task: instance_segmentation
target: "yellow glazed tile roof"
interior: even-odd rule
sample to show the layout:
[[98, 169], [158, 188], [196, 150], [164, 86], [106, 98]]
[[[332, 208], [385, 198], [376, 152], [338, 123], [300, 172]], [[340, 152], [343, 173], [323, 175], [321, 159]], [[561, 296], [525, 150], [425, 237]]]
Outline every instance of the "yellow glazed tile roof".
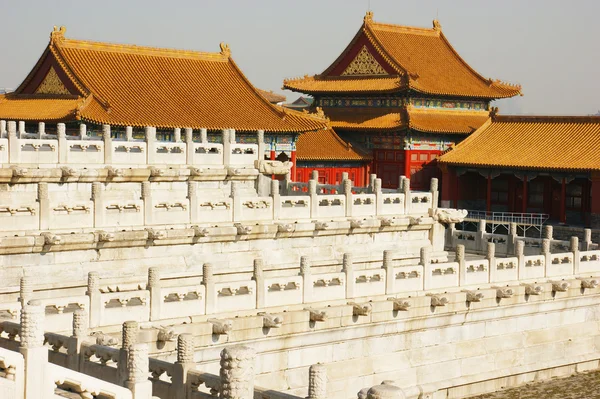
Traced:
[[395, 89], [399, 91], [409, 89], [422, 93], [436, 95], [492, 99], [505, 98], [521, 94], [521, 86], [512, 85], [483, 77], [467, 64], [454, 49], [442, 32], [440, 24], [435, 20], [433, 29], [418, 28], [373, 22], [373, 16], [370, 11], [365, 17], [364, 24], [348, 46], [332, 65], [320, 75], [284, 81], [284, 88], [307, 93], [347, 92], [351, 86], [348, 82], [333, 78], [332, 72], [345, 58], [347, 54], [360, 40], [364, 35], [378, 53], [395, 71], [396, 75], [386, 75], [387, 77], [368, 80], [366, 77], [354, 77], [352, 84], [359, 87], [362, 92], [378, 92], [390, 90], [390, 81], [400, 82]]
[[425, 110], [409, 109], [408, 113], [409, 125], [411, 129], [427, 133], [469, 134], [475, 131], [483, 125], [489, 118], [489, 111], [457, 111], [435, 110]]
[[384, 130], [401, 129], [406, 127], [406, 120], [405, 113], [398, 108], [323, 108], [325, 115], [330, 119], [330, 123], [333, 128], [349, 130]]
[[[208, 53], [112, 44], [66, 39], [63, 28], [52, 33], [48, 50], [75, 86], [88, 99], [78, 111], [76, 118], [102, 124], [138, 126], [206, 128], [210, 130], [233, 128], [241, 131], [300, 132], [326, 128], [327, 124], [325, 120], [272, 105], [246, 78], [231, 58], [229, 46], [221, 44], [221, 53]], [[29, 119], [41, 119], [36, 114], [38, 108], [32, 105]], [[35, 69], [20, 87], [24, 87], [35, 74]], [[0, 105], [0, 117], [4, 117], [4, 107]]]
[[35, 121], [54, 121], [59, 122], [74, 119], [80, 105], [84, 102], [82, 98], [76, 97], [54, 98], [46, 98], [38, 96], [17, 96], [10, 94], [5, 95], [0, 95], [0, 118], [10, 120]]
[[368, 77], [352, 76], [333, 76], [329, 77], [323, 76], [305, 76], [307, 77], [285, 80], [283, 88], [285, 89], [309, 93], [315, 93], [350, 92], [354, 93], [369, 92], [380, 92], [384, 93], [397, 91], [404, 87], [399, 76]]
[[439, 163], [460, 166], [552, 170], [600, 170], [600, 117], [569, 117], [497, 116], [451, 150], [438, 159]]
[[296, 145], [296, 154], [298, 160], [305, 161], [369, 161], [371, 157], [353, 148], [351, 144], [346, 142], [339, 137], [331, 127], [330, 129], [303, 133], [299, 138]]

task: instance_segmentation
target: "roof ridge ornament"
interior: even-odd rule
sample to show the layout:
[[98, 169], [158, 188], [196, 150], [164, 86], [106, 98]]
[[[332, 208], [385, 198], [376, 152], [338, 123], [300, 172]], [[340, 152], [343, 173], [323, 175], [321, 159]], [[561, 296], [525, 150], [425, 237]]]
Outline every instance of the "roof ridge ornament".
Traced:
[[56, 26], [54, 26], [50, 36], [51, 42], [58, 41], [62, 41], [65, 39], [66, 27], [62, 26], [60, 26], [60, 28]]
[[373, 12], [371, 11], [367, 11], [364, 18], [364, 22], [367, 23], [372, 23], [373, 21]]
[[229, 46], [227, 43], [221, 42], [220, 44], [221, 54], [226, 57], [230, 57], [231, 55], [231, 51]]
[[499, 108], [497, 107], [491, 107], [490, 110], [489, 115], [492, 120], [495, 120], [498, 115], [499, 111]]
[[440, 21], [438, 19], [434, 19], [433, 22], [433, 29], [436, 31], [442, 31], [442, 27]]

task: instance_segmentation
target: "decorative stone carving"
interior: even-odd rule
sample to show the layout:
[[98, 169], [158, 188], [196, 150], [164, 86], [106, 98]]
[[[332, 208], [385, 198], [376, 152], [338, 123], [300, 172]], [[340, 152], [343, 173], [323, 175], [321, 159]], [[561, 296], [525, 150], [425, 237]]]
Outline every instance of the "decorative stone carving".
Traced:
[[176, 340], [178, 336], [177, 332], [172, 328], [170, 327], [161, 326], [158, 332], [157, 337], [157, 341], [162, 343], [167, 342], [171, 342]]
[[88, 277], [87, 286], [88, 286], [86, 294], [88, 295], [99, 292], [99, 273], [93, 271], [88, 273]]
[[462, 245], [457, 245], [455, 255], [456, 261], [463, 260], [464, 260], [465, 256], [465, 246], [461, 244]]
[[177, 363], [194, 363], [195, 340], [193, 335], [188, 333], [177, 335]]
[[103, 333], [99, 331], [95, 331], [90, 334], [93, 338], [94, 336], [96, 340], [96, 345], [113, 347], [118, 345], [118, 339], [115, 338], [109, 335]]
[[599, 283], [598, 279], [592, 279], [582, 278], [581, 280], [580, 278], [581, 284], [581, 288], [586, 289], [593, 289], [598, 287]]
[[45, 313], [45, 309], [39, 300], [32, 300], [22, 308], [20, 322], [21, 326], [19, 334], [20, 338], [20, 346], [23, 348], [34, 348], [43, 346], [44, 342], [44, 332], [43, 325]]
[[329, 226], [330, 225], [326, 222], [316, 221], [314, 222], [315, 226], [315, 230], [319, 231], [322, 230], [327, 230]]
[[144, 382], [148, 380], [149, 368], [148, 348], [146, 344], [136, 344], [129, 347], [127, 359], [127, 366], [128, 380], [129, 382], [138, 383]]
[[[546, 238], [545, 237], [542, 241], [542, 245], [541, 250], [542, 254], [551, 253], [551, 240]], [[547, 225], [546, 227], [548, 227]]]
[[361, 219], [354, 219], [350, 221], [350, 225], [352, 229], [360, 228], [364, 227], [365, 223], [365, 220]]
[[59, 235], [54, 234], [49, 232], [44, 232], [40, 234], [44, 239], [44, 245], [59, 245], [62, 239], [63, 238]]
[[206, 286], [207, 285], [214, 282], [214, 267], [212, 263], [204, 263], [203, 266], [202, 284]]
[[378, 385], [370, 388], [367, 393], [367, 399], [405, 399], [404, 392], [400, 388], [393, 385], [385, 384], [386, 385]]
[[240, 223], [236, 223], [235, 226], [237, 230], [237, 235], [247, 235], [251, 233], [252, 231], [252, 227], [250, 226], [245, 226]]
[[309, 371], [309, 379], [308, 394], [307, 399], [327, 399], [327, 367], [323, 364], [315, 364], [310, 366]]
[[277, 223], [278, 231], [278, 232], [285, 233], [289, 233], [294, 231], [294, 225], [290, 223], [279, 223], [278, 225]]
[[302, 256], [300, 259], [300, 275], [307, 276], [311, 274], [311, 264], [310, 257], [308, 256]]
[[101, 242], [112, 242], [114, 241], [116, 237], [114, 233], [112, 233], [104, 231], [98, 231], [98, 241]]
[[409, 302], [401, 299], [395, 298], [388, 298], [388, 301], [392, 301], [393, 303], [393, 310], [396, 311], [408, 311], [409, 307], [411, 306]]
[[372, 306], [370, 303], [364, 304], [366, 305], [361, 305], [354, 302], [348, 302], [348, 305], [351, 305], [353, 308], [353, 316], [369, 316], [372, 310]]
[[499, 299], [504, 299], [511, 298], [514, 294], [514, 292], [512, 288], [506, 287], [493, 287], [496, 288], [496, 297]]
[[430, 207], [429, 212], [429, 216], [435, 221], [446, 224], [451, 223], [458, 223], [463, 222], [467, 215], [469, 211], [462, 209], [440, 208], [431, 209]]
[[431, 302], [430, 306], [435, 308], [436, 307], [441, 307], [445, 306], [449, 302], [447, 297], [439, 295], [433, 294], [427, 294], [432, 297], [431, 298]]
[[194, 231], [194, 237], [204, 237], [208, 236], [209, 232], [210, 231], [206, 228], [195, 225], [196, 226], [192, 226], [192, 227]]
[[306, 308], [303, 310], [309, 311], [309, 320], [312, 322], [323, 322], [327, 320], [328, 316], [326, 312], [311, 308]]
[[382, 227], [392, 227], [396, 225], [397, 223], [397, 219], [392, 218], [388, 218], [382, 217], [384, 218], [380, 218], [380, 223]]
[[156, 266], [148, 268], [148, 280], [147, 289], [158, 287], [160, 286], [160, 268]]
[[480, 292], [474, 291], [464, 291], [466, 294], [466, 301], [470, 303], [471, 302], [479, 302], [484, 298], [484, 294]]
[[570, 283], [566, 281], [553, 281], [552, 284], [552, 291], [555, 292], [566, 292], [570, 287]]
[[[30, 174], [28, 168], [20, 167], [14, 167], [12, 171], [12, 176], [15, 178], [19, 178], [26, 177]], [[46, 186], [46, 194], [47, 192], [47, 184]], [[42, 184], [46, 184], [44, 183], [39, 183]], [[38, 198], [40, 198], [39, 196], [38, 194]], [[40, 197], [43, 198], [45, 197]]]
[[539, 295], [544, 292], [544, 288], [542, 285], [538, 284], [525, 284], [525, 294], [528, 295], [535, 295], [535, 296]]
[[423, 221], [423, 217], [412, 217], [412, 216], [408, 219], [410, 219], [410, 225], [420, 225]]
[[61, 167], [61, 173], [63, 178], [76, 177], [77, 177], [80, 175], [80, 171], [71, 167], [66, 166], [62, 166], [64, 167]]
[[233, 327], [233, 321], [228, 319], [220, 320], [221, 319], [216, 319], [212, 318], [214, 319], [208, 319], [208, 322], [212, 324], [212, 333], [215, 335], [227, 335], [232, 331]]
[[138, 334], [139, 330], [139, 324], [135, 321], [127, 321], [123, 323], [122, 330], [122, 348], [127, 349], [133, 345], [137, 343]]
[[162, 168], [152, 167], [151, 167], [150, 171], [150, 175], [153, 177], [160, 177], [165, 175], [166, 174], [166, 170]]
[[254, 373], [255, 351], [251, 348], [244, 346], [236, 346], [223, 349], [221, 353], [220, 371], [221, 383], [220, 399], [253, 399], [254, 395]]
[[342, 75], [387, 75], [387, 73], [384, 68], [383, 68], [369, 51], [365, 44], [353, 60], [342, 73]]
[[[115, 177], [121, 177], [125, 174], [124, 173], [123, 169], [119, 168], [115, 168], [112, 166], [106, 166], [108, 177], [114, 178]], [[142, 185], [142, 197], [144, 197], [149, 194], [150, 185], [149, 182], [143, 182]], [[144, 183], [148, 183], [145, 186]]]
[[282, 315], [266, 313], [267, 312], [262, 312], [257, 314], [260, 316], [263, 316], [263, 327], [266, 328], [279, 328], [283, 325], [284, 319]]
[[72, 331], [72, 336], [76, 338], [82, 338], [88, 336], [88, 332], [89, 316], [87, 312], [83, 309], [78, 309], [73, 312]]
[[167, 238], [167, 234], [165, 231], [161, 230], [157, 230], [153, 228], [146, 228], [145, 230], [147, 231], [148, 235], [148, 240], [158, 240], [165, 239]]
[[271, 160], [255, 160], [255, 166], [261, 174], [270, 175], [285, 175], [289, 173], [294, 163], [288, 161], [284, 162]]
[[27, 305], [28, 301], [32, 298], [33, 294], [33, 280], [30, 276], [25, 276], [20, 278], [20, 296], [19, 300], [20, 300], [22, 306]]

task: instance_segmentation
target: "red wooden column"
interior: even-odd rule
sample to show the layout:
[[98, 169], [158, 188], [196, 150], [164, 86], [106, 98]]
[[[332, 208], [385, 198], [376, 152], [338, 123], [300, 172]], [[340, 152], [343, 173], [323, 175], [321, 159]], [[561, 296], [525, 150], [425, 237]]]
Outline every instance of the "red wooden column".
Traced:
[[492, 178], [491, 174], [488, 174], [487, 179], [487, 186], [486, 205], [486, 210], [487, 212], [491, 212], [491, 202], [492, 182]]
[[441, 193], [441, 203], [442, 207], [448, 208], [452, 206], [451, 204], [452, 196], [452, 187], [454, 184], [452, 177], [452, 173], [451, 172], [446, 165], [439, 165], [442, 172], [441, 187], [442, 188]]
[[410, 179], [411, 178], [410, 165], [411, 151], [409, 150], [405, 150], [404, 153], [405, 153], [404, 166], [404, 176]]
[[296, 172], [297, 168], [296, 163], [296, 151], [294, 150], [292, 150], [291, 155], [291, 159], [292, 165], [290, 173], [291, 175], [291, 181], [296, 181]]
[[460, 180], [459, 182], [460, 177], [457, 173], [456, 171], [452, 171], [453, 183], [453, 201], [454, 207], [458, 209], [459, 207], [458, 203], [459, 199], [459, 195], [460, 189], [459, 191], [460, 184]]
[[560, 223], [562, 224], [566, 224], [566, 178], [563, 178], [562, 181], [561, 188], [560, 209]]
[[528, 198], [527, 182], [528, 183], [527, 175], [524, 175], [523, 179], [522, 198], [522, 213], [526, 213], [527, 210]]

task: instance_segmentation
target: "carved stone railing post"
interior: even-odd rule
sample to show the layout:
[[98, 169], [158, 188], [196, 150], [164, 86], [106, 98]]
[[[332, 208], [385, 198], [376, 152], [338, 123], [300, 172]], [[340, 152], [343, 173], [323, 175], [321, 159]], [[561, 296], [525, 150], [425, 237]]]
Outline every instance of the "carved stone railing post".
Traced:
[[129, 379], [128, 358], [130, 350], [138, 342], [139, 324], [134, 321], [125, 321], [122, 326], [122, 343], [119, 354], [119, 361], [117, 367], [117, 377], [119, 385], [122, 385]]
[[264, 130], [257, 130], [257, 134], [258, 154], [258, 159], [259, 163], [260, 161], [265, 159], [265, 151], [266, 147], [264, 137]]
[[431, 269], [431, 254], [432, 250], [430, 246], [420, 248], [420, 258], [419, 265], [423, 266], [424, 284], [424, 289], [427, 290], [431, 288], [432, 279], [431, 272], [430, 267]]
[[136, 344], [129, 347], [128, 353], [126, 359], [127, 379], [124, 384], [125, 387], [132, 391], [132, 399], [150, 399], [152, 396], [152, 382], [148, 379], [149, 367], [148, 346], [145, 344]]
[[312, 179], [308, 181], [308, 193], [310, 197], [310, 206], [311, 218], [314, 218], [318, 217], [319, 206], [319, 202], [317, 190], [317, 184], [318, 184], [317, 180]]
[[190, 205], [190, 219], [191, 223], [200, 223], [199, 208], [199, 204], [197, 192], [198, 182], [189, 180], [187, 183], [187, 197], [189, 201]]
[[223, 158], [225, 167], [229, 166], [231, 162], [231, 152], [230, 131], [227, 129], [223, 129], [222, 132], [223, 154]]
[[161, 308], [162, 302], [160, 274], [160, 269], [157, 265], [148, 269], [148, 273], [147, 290], [149, 291], [150, 301], [150, 321], [161, 320]]
[[466, 272], [465, 253], [465, 246], [461, 244], [456, 246], [455, 261], [459, 264], [458, 268], [459, 272], [459, 286], [463, 286], [466, 285], [466, 278], [467, 270]]
[[508, 255], [510, 254], [514, 254], [517, 237], [518, 236], [517, 231], [517, 224], [513, 222], [514, 223], [510, 223], [509, 227], [509, 231], [507, 243], [507, 250], [506, 254]]
[[395, 278], [393, 262], [393, 251], [389, 250], [385, 250], [383, 253], [383, 268], [386, 274], [386, 283], [385, 287], [386, 287], [385, 291], [386, 295], [390, 295], [394, 293], [395, 289], [394, 284], [395, 286]]
[[131, 126], [126, 126], [125, 129], [125, 141], [129, 142], [133, 141], [133, 127]]
[[240, 215], [242, 207], [242, 202], [240, 198], [240, 182], [236, 181], [231, 181], [230, 186], [231, 191], [230, 192], [230, 198], [232, 198], [232, 215], [233, 221], [237, 221]]
[[205, 128], [201, 128], [200, 131], [200, 142], [204, 144], [207, 144], [208, 142], [208, 136], [207, 129]]
[[51, 212], [50, 208], [50, 204], [48, 187], [48, 183], [44, 182], [38, 182], [38, 190], [39, 216], [39, 222], [40, 230], [47, 230], [51, 227], [49, 225]]
[[411, 191], [410, 186], [410, 179], [405, 177], [402, 181], [402, 186], [401, 188], [404, 195], [405, 213], [406, 214], [410, 214], [411, 212], [411, 206], [412, 204], [410, 200], [410, 195]]
[[82, 123], [80, 123], [79, 128], [79, 136], [80, 140], [85, 140], [88, 138], [87, 135], [87, 128], [86, 124]]
[[17, 135], [16, 125], [16, 121], [8, 121], [7, 127], [7, 131], [9, 156], [9, 162], [15, 164], [20, 162], [20, 156], [21, 152], [20, 141]]
[[281, 205], [281, 199], [279, 181], [274, 179], [275, 180], [271, 180], [270, 185], [270, 193], [273, 200], [273, 218], [274, 220], [278, 220], [280, 215]]
[[25, 386], [25, 392], [24, 399], [43, 398], [49, 397], [53, 392], [45, 391], [48, 387], [45, 382], [45, 373], [48, 360], [48, 350], [44, 345], [44, 323], [45, 309], [38, 300], [32, 300], [21, 310], [20, 328], [20, 343], [19, 352], [23, 355], [24, 359], [25, 372], [24, 376]]
[[445, 247], [449, 249], [453, 248], [456, 246], [454, 238], [454, 234], [456, 230], [456, 224], [454, 223], [449, 223], [446, 229], [445, 243]]
[[583, 248], [581, 248], [585, 251], [587, 251], [591, 250], [592, 244], [592, 230], [588, 228], [587, 227], [584, 231]]
[[487, 241], [485, 238], [487, 222], [486, 220], [479, 220], [475, 239], [475, 243], [477, 250], [477, 252], [481, 253], [485, 253], [487, 249], [486, 245]]
[[257, 291], [256, 292], [256, 309], [263, 309], [265, 306], [265, 298], [267, 287], [265, 287], [264, 272], [263, 273], [264, 265], [262, 258], [255, 258], [253, 262], [253, 278], [256, 282]]
[[572, 236], [570, 240], [570, 250], [573, 254], [574, 269], [574, 273], [576, 276], [579, 272], [580, 266], [580, 257], [579, 244], [579, 240], [577, 236]]
[[309, 377], [308, 394], [307, 399], [327, 399], [327, 369], [326, 365], [322, 364], [315, 364], [310, 366], [309, 371]]
[[309, 256], [302, 256], [300, 260], [300, 274], [303, 279], [303, 303], [308, 303], [312, 302], [313, 292], [313, 285], [311, 269], [311, 262]]
[[[541, 253], [545, 258], [545, 277], [548, 269], [548, 267], [551, 263], [551, 239], [545, 238], [543, 239], [542, 240]], [[552, 227], [550, 226], [545, 226], [548, 227]], [[545, 230], [545, 234], [547, 233]]]
[[185, 128], [184, 131], [184, 137], [186, 145], [186, 164], [189, 165], [193, 165], [194, 161], [194, 157], [195, 151], [193, 137], [193, 130], [190, 128]]
[[376, 211], [376, 215], [381, 215], [383, 211], [383, 201], [384, 199], [382, 193], [382, 179], [378, 178], [374, 180], [373, 192], [375, 195]]
[[102, 307], [101, 294], [99, 288], [99, 284], [100, 280], [99, 273], [93, 271], [88, 273], [87, 290], [86, 294], [89, 298], [90, 307], [89, 310], [89, 326], [91, 328], [100, 326], [101, 320], [100, 320], [102, 313]]
[[375, 191], [375, 180], [377, 179], [377, 175], [375, 174], [370, 174], [369, 177], [369, 184], [368, 188], [371, 193], [374, 193]]
[[352, 254], [350, 253], [344, 253], [342, 263], [343, 270], [341, 270], [345, 273], [346, 287], [346, 299], [354, 299], [354, 288], [356, 282], [354, 276], [354, 268]]
[[551, 225], [545, 225], [543, 231], [543, 238], [546, 239], [552, 240], [553, 238], [553, 226]]
[[312, 170], [311, 172], [311, 176], [310, 180], [314, 180], [318, 182], [319, 176], [319, 174], [318, 170]]
[[519, 279], [524, 279], [526, 270], [525, 267], [525, 254], [524, 256], [525, 242], [522, 240], [517, 240], [515, 244], [515, 256], [517, 259], [518, 269], [518, 273]]
[[404, 393], [402, 389], [393, 385], [384, 384], [380, 385], [374, 386], [368, 390], [366, 399], [405, 399]]
[[149, 165], [155, 164], [156, 156], [156, 128], [149, 126], [145, 127], [145, 138], [147, 149], [146, 163]]
[[0, 120], [0, 138], [4, 138], [2, 137], [7, 133], [6, 128], [6, 120]]
[[19, 299], [22, 308], [26, 306], [29, 301], [33, 298], [33, 279], [28, 276], [23, 276], [20, 280], [20, 294]]
[[431, 208], [434, 210], [438, 208], [439, 194], [439, 183], [437, 178], [432, 178], [430, 182], [430, 192], [432, 195], [432, 201]]
[[57, 123], [57, 130], [58, 152], [58, 160], [59, 164], [67, 164], [67, 158], [69, 149], [68, 147], [66, 133], [66, 127], [64, 123]]
[[146, 226], [153, 225], [154, 213], [154, 209], [152, 205], [152, 185], [150, 181], [145, 181], [141, 183], [141, 196], [143, 201], [144, 213], [144, 221]]
[[254, 399], [254, 375], [255, 351], [251, 348], [244, 346], [235, 346], [226, 348], [221, 352], [220, 373], [221, 384], [220, 399]]
[[89, 314], [83, 309], [78, 309], [73, 312], [72, 329], [72, 335], [69, 340], [67, 346], [67, 367], [72, 370], [76, 371], [80, 371], [81, 363], [82, 360], [80, 352], [81, 345], [88, 336], [89, 331], [88, 327], [89, 323]]
[[181, 128], [174, 128], [174, 142], [177, 143], [181, 142]]
[[488, 274], [488, 282], [496, 282], [497, 275], [496, 262], [496, 247], [494, 243], [488, 242], [487, 246], [486, 257], [488, 261], [489, 265]]
[[343, 181], [343, 194], [345, 195], [346, 209], [346, 217], [351, 217], [352, 215], [353, 200], [352, 187], [352, 181], [348, 179]]
[[194, 335], [187, 333], [178, 335], [177, 340], [177, 360], [174, 364], [173, 371], [171, 378], [171, 384], [170, 397], [175, 398], [186, 398], [187, 393], [191, 390], [187, 380], [188, 371], [195, 369], [194, 355], [195, 347]]
[[98, 228], [99, 227], [103, 227], [106, 225], [105, 220], [105, 206], [102, 193], [102, 182], [93, 182], [91, 188], [91, 199], [94, 203], [93, 209], [94, 211], [94, 226]]
[[18, 130], [19, 138], [24, 138], [23, 136], [26, 134], [25, 121], [19, 121], [18, 124]]
[[104, 165], [113, 165], [113, 151], [112, 144], [111, 129], [110, 125], [102, 125], [102, 135], [104, 146]]
[[214, 276], [214, 271], [213, 264], [209, 263], [203, 263], [203, 270], [202, 283], [205, 287], [205, 293], [206, 301], [205, 299], [206, 309], [206, 314], [212, 314], [215, 312], [216, 298]]

